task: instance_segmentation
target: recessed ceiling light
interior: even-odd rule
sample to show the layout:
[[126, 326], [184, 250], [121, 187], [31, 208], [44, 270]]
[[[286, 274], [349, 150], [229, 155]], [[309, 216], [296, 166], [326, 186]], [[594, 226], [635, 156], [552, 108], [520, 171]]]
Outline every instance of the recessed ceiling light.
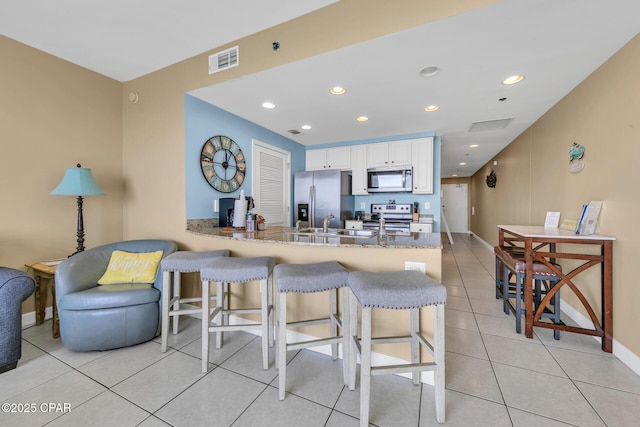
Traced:
[[476, 148], [480, 145], [476, 144], [473, 144], [468, 146], [471, 148]]
[[424, 110], [428, 112], [430, 112], [435, 111], [439, 109], [439, 106], [437, 105], [430, 105], [424, 108]]
[[305, 130], [308, 130], [312, 128], [312, 126], [305, 124], [306, 125], [302, 125], [301, 128]]
[[369, 120], [368, 117], [364, 116], [359, 116], [356, 120], [359, 122], [365, 122]]
[[440, 69], [436, 66], [429, 66], [419, 71], [419, 75], [422, 77], [431, 77], [439, 73]]
[[456, 177], [459, 175], [457, 174], [452, 174], [452, 177]]
[[341, 95], [345, 93], [346, 93], [346, 89], [342, 87], [338, 86], [331, 88], [330, 93], [334, 95]]
[[507, 78], [502, 81], [502, 84], [507, 85], [509, 85], [521, 82], [525, 77], [524, 75], [514, 75]]
[[275, 108], [275, 104], [274, 104], [270, 102], [264, 102], [262, 105], [263, 107], [267, 109], [271, 109]]
[[459, 165], [462, 166], [466, 165], [468, 163], [464, 162], [460, 162]]

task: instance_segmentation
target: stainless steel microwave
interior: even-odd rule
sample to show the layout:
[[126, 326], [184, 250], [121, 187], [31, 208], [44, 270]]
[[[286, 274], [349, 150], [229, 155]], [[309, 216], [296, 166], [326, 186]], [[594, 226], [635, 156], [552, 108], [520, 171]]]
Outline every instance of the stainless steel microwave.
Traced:
[[379, 192], [412, 192], [412, 168], [407, 166], [399, 167], [393, 167], [387, 167], [371, 168], [367, 169], [367, 174], [368, 192], [372, 193]]

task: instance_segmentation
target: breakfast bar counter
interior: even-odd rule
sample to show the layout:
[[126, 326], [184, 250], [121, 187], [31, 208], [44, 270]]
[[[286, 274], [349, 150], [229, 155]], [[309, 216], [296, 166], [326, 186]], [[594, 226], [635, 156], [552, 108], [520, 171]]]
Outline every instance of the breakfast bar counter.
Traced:
[[[387, 272], [405, 270], [405, 262], [411, 262], [419, 268], [423, 267], [428, 276], [438, 282], [442, 282], [442, 247], [439, 233], [410, 233], [371, 237], [325, 236], [309, 236], [302, 233], [296, 234], [294, 228], [269, 225], [266, 230], [250, 232], [240, 231], [226, 231], [222, 228], [213, 226], [202, 220], [189, 220], [187, 226], [187, 232], [200, 237], [193, 242], [192, 250], [203, 250], [228, 249], [233, 257], [273, 256], [278, 264], [287, 263], [295, 264], [337, 261], [349, 271]], [[294, 320], [301, 318], [320, 318], [322, 314], [318, 307], [325, 307], [328, 302], [328, 295], [299, 295], [291, 295], [287, 316]], [[391, 336], [404, 332], [402, 328], [410, 323], [402, 316], [409, 316], [402, 310], [383, 310], [373, 318], [372, 327], [376, 335]], [[260, 294], [257, 286], [241, 287], [232, 294], [232, 306], [237, 301], [250, 307], [260, 303]], [[410, 361], [410, 349], [403, 346], [385, 346], [381, 350], [388, 356]], [[432, 315], [424, 315], [421, 319], [421, 328], [427, 337], [433, 333]], [[314, 336], [326, 336], [326, 331], [317, 330], [322, 324], [305, 328], [305, 333]], [[431, 357], [425, 352], [424, 357]]]
[[197, 234], [218, 238], [258, 242], [310, 246], [329, 246], [352, 247], [383, 248], [400, 248], [441, 249], [440, 233], [390, 232], [381, 237], [375, 230], [372, 237], [364, 236], [356, 236], [332, 234], [337, 231], [330, 229], [328, 233], [298, 233], [295, 228], [275, 226], [262, 231], [254, 231], [248, 232], [243, 229], [236, 230], [198, 224], [188, 224], [187, 231]]

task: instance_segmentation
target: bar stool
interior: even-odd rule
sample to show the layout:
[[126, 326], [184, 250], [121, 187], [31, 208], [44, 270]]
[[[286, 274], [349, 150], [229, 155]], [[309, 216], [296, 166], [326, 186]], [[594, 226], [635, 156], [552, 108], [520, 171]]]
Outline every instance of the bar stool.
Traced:
[[[201, 307], [191, 308], [181, 308], [181, 303], [201, 302], [201, 297], [181, 298], [181, 273], [190, 273], [199, 272], [204, 265], [220, 257], [229, 257], [229, 250], [217, 250], [213, 251], [196, 252], [192, 251], [178, 251], [173, 253], [161, 260], [161, 269], [163, 273], [162, 308], [161, 351], [166, 353], [170, 318], [173, 322], [173, 335], [177, 334], [179, 326], [179, 317], [182, 315], [201, 313]], [[215, 301], [216, 296], [210, 298]]]
[[[356, 353], [359, 352], [361, 358], [360, 389], [360, 427], [368, 426], [369, 418], [370, 381], [372, 375], [391, 374], [411, 372], [414, 385], [420, 384], [419, 371], [434, 371], [436, 418], [439, 424], [445, 422], [445, 389], [444, 308], [447, 298], [446, 288], [418, 271], [405, 271], [376, 273], [372, 272], [353, 272], [349, 274], [349, 286], [352, 292], [350, 299], [350, 327], [351, 345], [349, 367], [349, 389], [355, 389]], [[410, 335], [394, 337], [372, 338], [371, 324], [373, 308], [401, 310], [410, 310]], [[399, 365], [383, 366], [371, 366], [371, 347], [373, 343], [411, 342], [411, 363]], [[420, 308], [433, 305], [434, 325], [434, 341], [430, 344], [420, 332]], [[360, 341], [357, 337], [357, 309], [358, 301], [362, 308], [362, 336]], [[420, 344], [433, 355], [433, 362], [420, 363]]]
[[503, 297], [503, 289], [504, 285], [503, 280], [503, 273], [504, 261], [506, 257], [519, 258], [524, 259], [524, 248], [516, 246], [494, 246], [495, 262], [495, 275], [496, 295], [496, 299]]
[[[277, 332], [277, 364], [279, 372], [279, 399], [283, 400], [285, 396], [286, 372], [286, 351], [313, 347], [327, 344], [331, 344], [332, 359], [336, 360], [338, 356], [338, 343], [342, 343], [343, 355], [343, 369], [344, 383], [348, 385], [348, 359], [347, 355], [349, 345], [347, 340], [349, 327], [348, 306], [343, 302], [348, 300], [347, 285], [349, 272], [335, 260], [312, 264], [280, 264], [274, 267], [274, 277], [278, 294], [276, 306]], [[330, 300], [328, 316], [323, 318], [287, 322], [287, 293], [313, 293], [329, 291]], [[311, 340], [288, 342], [287, 329], [317, 324], [330, 324], [330, 336]], [[340, 288], [342, 292], [343, 310], [340, 318], [337, 309], [337, 295]], [[341, 336], [337, 332], [338, 326], [341, 330]]]
[[[521, 334], [521, 316], [525, 315], [525, 310], [523, 306], [526, 266], [526, 262], [523, 256], [516, 254], [512, 256], [508, 255], [503, 258], [503, 286], [504, 312], [508, 315], [511, 309], [513, 311], [516, 319], [516, 332]], [[561, 279], [552, 268], [543, 263], [538, 261], [534, 261], [532, 267], [532, 276], [534, 289], [534, 313], [538, 311], [543, 300], [542, 297], [553, 291], [552, 290]], [[545, 308], [541, 314], [541, 318], [548, 318], [555, 324], [561, 324], [560, 315], [560, 289], [558, 288], [554, 293], [551, 299], [553, 307], [553, 311]], [[550, 263], [552, 267], [561, 272], [563, 267], [555, 263]], [[559, 341], [560, 335], [560, 330], [554, 330], [554, 339]], [[510, 298], [514, 298], [515, 302], [515, 308], [508, 303]], [[510, 282], [510, 277], [515, 277], [515, 283]]]
[[[205, 265], [200, 271], [202, 283], [202, 372], [206, 373], [208, 368], [209, 332], [216, 332], [216, 348], [222, 347], [223, 331], [242, 331], [261, 330], [262, 336], [262, 347], [263, 369], [267, 370], [269, 353], [268, 347], [273, 345], [273, 331], [272, 274], [275, 263], [274, 257], [261, 257], [245, 258], [231, 257], [219, 258]], [[257, 308], [230, 309], [223, 303], [228, 297], [228, 285], [235, 283], [244, 283], [253, 281], [260, 281], [261, 291], [261, 306]], [[257, 324], [244, 324], [232, 325], [228, 324], [228, 316], [232, 314], [250, 314], [253, 313], [261, 313], [261, 322]], [[215, 309], [210, 312], [209, 307], [210, 295], [209, 282], [217, 282], [217, 296]], [[210, 324], [214, 318], [214, 325]]]

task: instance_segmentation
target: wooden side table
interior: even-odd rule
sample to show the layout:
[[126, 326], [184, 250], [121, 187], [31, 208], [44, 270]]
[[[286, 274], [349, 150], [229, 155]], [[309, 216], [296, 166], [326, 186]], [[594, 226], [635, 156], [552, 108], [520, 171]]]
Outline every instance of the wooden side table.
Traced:
[[[33, 270], [33, 274], [36, 282], [35, 295], [35, 303], [36, 325], [40, 325], [44, 322], [46, 303], [47, 305], [47, 286], [51, 285], [53, 316], [52, 334], [53, 338], [60, 338], [59, 320], [56, 301], [55, 290], [55, 271], [58, 264], [63, 261], [39, 261], [24, 265]], [[43, 284], [43, 279], [45, 280]]]

